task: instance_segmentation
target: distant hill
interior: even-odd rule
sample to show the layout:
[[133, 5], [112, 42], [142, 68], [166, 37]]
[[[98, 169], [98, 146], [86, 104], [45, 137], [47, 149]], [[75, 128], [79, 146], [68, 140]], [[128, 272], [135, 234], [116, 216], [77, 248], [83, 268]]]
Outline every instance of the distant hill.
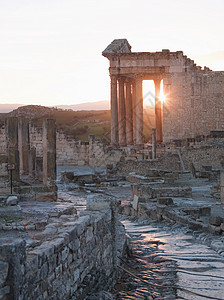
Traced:
[[[109, 110], [110, 108], [109, 101], [98, 101], [96, 102], [90, 102], [77, 104], [71, 105], [56, 105], [54, 106], [61, 109], [78, 111], [81, 110]], [[30, 106], [31, 105], [17, 104], [0, 104], [0, 113], [8, 113], [20, 107]], [[36, 106], [40, 107], [39, 105], [34, 105], [32, 106]], [[41, 107], [43, 107], [45, 107], [46, 106], [42, 106]]]
[[[8, 113], [2, 114], [0, 112], [0, 125], [4, 123], [5, 118], [10, 117], [25, 117], [32, 120], [33, 123], [37, 126], [41, 126], [44, 118], [52, 118], [56, 119], [57, 129], [62, 132], [68, 136], [77, 140], [86, 141], [90, 134], [94, 134], [98, 138], [102, 138], [105, 143], [108, 144], [110, 143], [110, 109], [102, 110], [90, 109], [93, 107], [89, 105], [89, 110], [83, 108], [75, 111], [70, 108], [64, 109], [57, 107], [48, 107], [37, 105], [28, 105], [26, 106], [22, 106]], [[155, 116], [154, 109], [150, 108], [144, 110], [143, 119], [144, 127], [143, 125], [144, 138], [144, 142], [148, 142], [151, 138], [151, 130], [155, 125]], [[71, 107], [66, 105], [62, 107]]]
[[71, 109], [75, 111], [84, 110], [109, 110], [110, 108], [109, 101], [100, 101], [96, 102], [92, 102], [82, 103], [74, 105], [59, 105], [55, 106], [58, 108], [65, 109]]
[[0, 104], [0, 113], [7, 113], [18, 108], [19, 107], [24, 106], [24, 104]]

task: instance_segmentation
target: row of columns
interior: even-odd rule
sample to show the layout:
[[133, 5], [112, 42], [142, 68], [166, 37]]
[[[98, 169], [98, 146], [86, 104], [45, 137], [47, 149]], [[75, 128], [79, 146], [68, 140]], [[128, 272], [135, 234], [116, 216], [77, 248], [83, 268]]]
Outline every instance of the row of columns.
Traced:
[[[143, 100], [142, 83], [143, 79], [140, 76], [133, 79], [121, 76], [111, 75], [111, 144], [113, 147], [131, 145], [143, 145]], [[156, 129], [156, 139], [158, 143], [162, 143], [162, 117], [161, 102], [159, 98], [160, 94], [160, 84], [161, 80], [154, 80], [155, 84], [155, 107]]]
[[[8, 118], [7, 121], [6, 131], [7, 137], [8, 159], [8, 164], [12, 164], [15, 165], [15, 170], [12, 172], [14, 184], [20, 182], [20, 175], [27, 174], [35, 178], [36, 168], [37, 168], [36, 163], [37, 158], [36, 155], [36, 149], [30, 147], [29, 120], [24, 118], [16, 119], [18, 118]], [[43, 122], [43, 164], [42, 168], [43, 172], [43, 184], [49, 187], [55, 186], [56, 174], [56, 123], [54, 119], [45, 119]]]

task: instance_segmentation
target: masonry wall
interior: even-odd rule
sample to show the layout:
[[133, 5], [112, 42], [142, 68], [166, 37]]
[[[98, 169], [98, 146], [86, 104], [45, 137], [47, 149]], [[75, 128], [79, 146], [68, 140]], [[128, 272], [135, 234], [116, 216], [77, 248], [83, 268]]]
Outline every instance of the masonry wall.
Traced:
[[0, 128], [0, 154], [4, 154], [4, 156], [7, 152], [7, 144], [5, 132], [5, 126], [1, 127]]
[[164, 140], [165, 142], [176, 139], [180, 139], [190, 137], [195, 137], [198, 135], [209, 135], [211, 130], [224, 130], [224, 119], [223, 115], [224, 105], [224, 72], [216, 72], [212, 71], [207, 68], [203, 70], [199, 67], [195, 65], [193, 61], [180, 54], [179, 59], [172, 59], [173, 66], [169, 68], [170, 74], [164, 77], [164, 87], [166, 96], [166, 100], [164, 104], [163, 127]]
[[127, 175], [128, 173], [135, 172], [138, 174], [144, 175], [148, 175], [148, 174], [151, 169], [170, 170], [176, 171], [177, 170], [181, 170], [181, 167], [178, 155], [176, 154], [168, 153], [159, 159], [153, 160], [129, 160], [128, 158], [124, 161], [123, 161], [119, 163], [118, 162], [117, 169], [120, 174]]
[[224, 151], [223, 153], [224, 145], [224, 140], [223, 139], [219, 140], [218, 140], [203, 142], [197, 145], [189, 147], [184, 147], [182, 150], [182, 156], [184, 164], [186, 169], [190, 170], [190, 164], [193, 163], [197, 171], [202, 171], [204, 170], [203, 166], [211, 166], [213, 170], [214, 169], [218, 169], [219, 170], [223, 168], [221, 164], [223, 162], [224, 156]]
[[25, 242], [15, 243], [0, 246], [0, 264], [1, 268], [0, 287], [0, 299], [5, 300], [50, 299], [54, 300], [69, 299], [83, 299], [88, 292], [93, 292], [99, 289], [109, 288], [114, 283], [117, 267], [117, 263], [116, 259], [117, 255], [122, 256], [125, 245], [125, 238], [124, 229], [121, 223], [117, 224], [113, 215], [108, 210], [102, 213], [92, 212], [85, 212], [89, 215], [80, 216], [74, 223], [64, 224], [64, 232], [59, 236], [45, 241], [39, 246], [30, 247], [26, 248]]

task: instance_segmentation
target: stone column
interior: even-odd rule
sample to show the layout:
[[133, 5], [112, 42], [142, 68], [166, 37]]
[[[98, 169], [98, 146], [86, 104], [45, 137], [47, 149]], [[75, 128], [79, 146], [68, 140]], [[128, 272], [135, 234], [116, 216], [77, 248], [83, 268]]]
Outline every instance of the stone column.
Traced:
[[142, 145], [143, 143], [143, 103], [142, 86], [142, 79], [140, 78], [136, 78], [136, 145]]
[[156, 159], [156, 129], [154, 128], [152, 128], [152, 159]]
[[126, 103], [125, 101], [126, 107], [126, 135], [127, 145], [132, 145], [133, 143], [133, 117], [132, 112], [133, 114], [132, 103], [132, 95], [131, 86], [131, 82], [128, 80], [125, 85], [126, 89]]
[[19, 160], [18, 141], [18, 119], [14, 117], [12, 118], [8, 118], [7, 121], [7, 127], [6, 131], [7, 139], [8, 159], [8, 164], [10, 165], [14, 165], [16, 169], [12, 170], [12, 176], [13, 186], [18, 186], [20, 181], [19, 166]]
[[124, 88], [124, 78], [120, 77], [118, 81], [119, 83], [119, 144], [122, 148], [122, 146], [126, 146], [126, 122], [125, 109], [125, 105]]
[[116, 147], [118, 146], [118, 110], [117, 93], [117, 77], [113, 75], [111, 75], [111, 146]]
[[56, 126], [55, 119], [45, 119], [43, 123], [43, 181], [44, 185], [49, 186], [47, 187], [52, 187], [56, 186]]
[[36, 149], [37, 148], [33, 147], [29, 150], [29, 176], [33, 177], [34, 178], [35, 178], [36, 164]]
[[136, 144], [136, 83], [134, 79], [132, 82], [132, 104], [133, 120], [133, 143]]
[[161, 143], [163, 141], [162, 128], [162, 112], [160, 96], [160, 84], [161, 80], [160, 79], [156, 79], [155, 81], [154, 79], [155, 87], [155, 114], [156, 132], [156, 137], [157, 143]]
[[24, 118], [19, 118], [18, 123], [18, 145], [19, 153], [20, 169], [21, 175], [24, 174], [28, 174], [29, 172], [29, 151], [30, 147], [29, 136], [29, 123], [28, 119]]

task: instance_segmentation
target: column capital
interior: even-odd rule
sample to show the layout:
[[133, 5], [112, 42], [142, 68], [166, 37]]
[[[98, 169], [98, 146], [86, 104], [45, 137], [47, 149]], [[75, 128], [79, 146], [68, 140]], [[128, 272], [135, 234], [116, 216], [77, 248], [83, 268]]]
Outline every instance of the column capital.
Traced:
[[118, 82], [120, 83], [124, 83], [126, 81], [126, 77], [122, 76], [118, 76]]
[[118, 78], [118, 76], [117, 75], [111, 74], [110, 76], [111, 80], [117, 80]]
[[154, 78], [153, 80], [155, 84], [156, 85], [160, 85], [161, 84], [161, 80], [163, 79], [160, 78]]
[[135, 73], [134, 78], [135, 81], [139, 80], [143, 80], [144, 76], [143, 74], [136, 74]]

